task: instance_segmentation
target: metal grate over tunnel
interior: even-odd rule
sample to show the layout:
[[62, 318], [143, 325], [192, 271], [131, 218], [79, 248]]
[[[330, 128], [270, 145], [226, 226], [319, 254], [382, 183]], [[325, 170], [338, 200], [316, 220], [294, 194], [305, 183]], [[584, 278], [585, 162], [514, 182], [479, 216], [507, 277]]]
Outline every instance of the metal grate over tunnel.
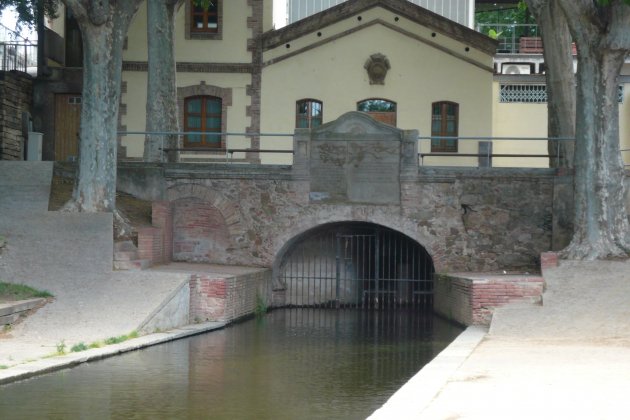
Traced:
[[281, 263], [278, 279], [285, 296], [285, 306], [292, 307], [364, 308], [370, 309], [409, 307], [423, 309], [431, 308], [433, 301], [433, 279], [434, 269], [431, 257], [422, 246], [407, 236], [387, 228], [365, 223], [332, 224], [312, 232], [294, 244]]

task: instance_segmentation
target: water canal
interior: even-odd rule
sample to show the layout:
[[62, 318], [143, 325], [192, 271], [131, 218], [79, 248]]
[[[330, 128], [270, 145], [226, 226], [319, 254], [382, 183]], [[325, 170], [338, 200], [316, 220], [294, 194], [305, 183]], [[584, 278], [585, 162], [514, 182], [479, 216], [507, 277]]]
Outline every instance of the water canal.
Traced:
[[426, 312], [311, 309], [282, 309], [273, 311], [262, 318], [245, 321], [221, 330], [169, 343], [5, 386], [0, 388], [0, 419], [68, 419], [73, 418], [158, 419], [364, 419], [387, 400], [394, 392], [456, 337], [462, 331], [461, 327]]

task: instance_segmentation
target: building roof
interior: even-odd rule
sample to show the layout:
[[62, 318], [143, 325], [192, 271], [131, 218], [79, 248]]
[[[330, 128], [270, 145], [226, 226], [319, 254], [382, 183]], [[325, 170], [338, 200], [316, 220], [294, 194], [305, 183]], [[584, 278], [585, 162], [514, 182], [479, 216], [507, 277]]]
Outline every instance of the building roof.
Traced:
[[372, 8], [380, 7], [456, 40], [490, 55], [494, 55], [497, 47], [497, 41], [489, 37], [405, 0], [350, 0], [308, 17], [277, 30], [268, 31], [262, 35], [262, 44], [263, 50], [269, 50], [312, 32], [316, 31]]

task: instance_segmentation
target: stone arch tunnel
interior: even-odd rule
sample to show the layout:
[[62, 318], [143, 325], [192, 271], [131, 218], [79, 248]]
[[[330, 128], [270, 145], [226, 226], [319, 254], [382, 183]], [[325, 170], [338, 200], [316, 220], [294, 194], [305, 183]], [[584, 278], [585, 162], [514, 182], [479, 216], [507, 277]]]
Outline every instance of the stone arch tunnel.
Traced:
[[403, 307], [430, 308], [432, 304], [434, 267], [432, 258], [423, 246], [404, 234], [383, 226], [366, 222], [336, 222], [324, 224], [308, 230], [288, 241], [279, 253], [274, 264], [273, 283], [276, 304], [293, 307], [355, 307], [366, 308]]

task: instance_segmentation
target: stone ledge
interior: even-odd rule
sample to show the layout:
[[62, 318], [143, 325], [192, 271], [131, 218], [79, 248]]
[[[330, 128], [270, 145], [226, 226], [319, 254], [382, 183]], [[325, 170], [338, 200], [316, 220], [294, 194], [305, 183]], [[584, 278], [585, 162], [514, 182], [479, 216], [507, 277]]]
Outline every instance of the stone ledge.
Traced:
[[[7, 303], [0, 304], [0, 317], [10, 316], [14, 314], [18, 314], [35, 308], [40, 305], [47, 300], [43, 298], [33, 298], [35, 299], [30, 299]], [[13, 322], [4, 322], [4, 323], [0, 321], [0, 325], [4, 325]]]

